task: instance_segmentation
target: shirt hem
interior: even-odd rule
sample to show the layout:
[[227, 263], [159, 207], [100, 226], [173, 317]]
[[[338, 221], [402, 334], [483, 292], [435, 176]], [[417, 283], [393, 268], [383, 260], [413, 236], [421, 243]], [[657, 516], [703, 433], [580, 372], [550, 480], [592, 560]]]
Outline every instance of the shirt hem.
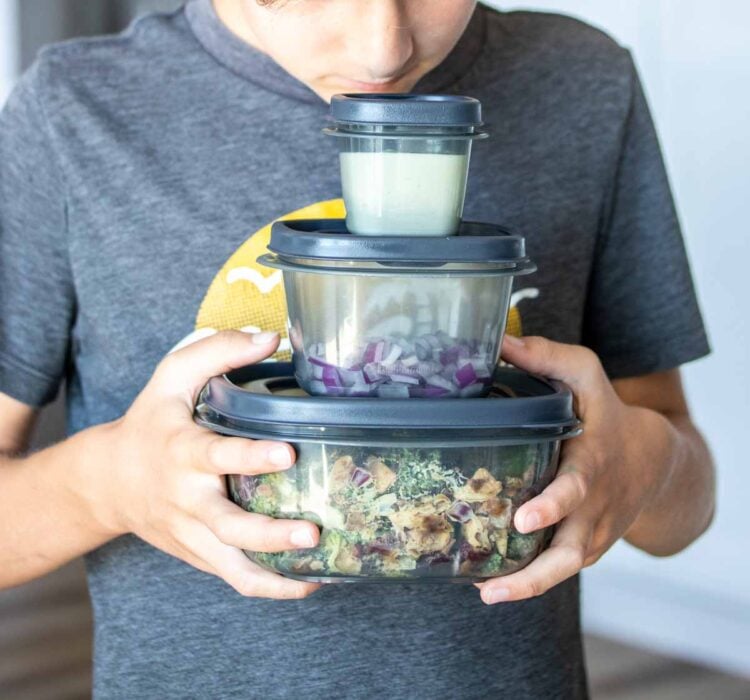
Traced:
[[0, 391], [14, 399], [32, 407], [40, 408], [52, 402], [57, 396], [60, 386], [60, 382], [44, 374], [5, 354], [0, 354]]
[[600, 357], [603, 366], [610, 379], [622, 379], [642, 376], [658, 372], [666, 371], [678, 368], [684, 364], [706, 357], [712, 352], [708, 342], [704, 337], [698, 346], [693, 345], [689, 348], [667, 352], [658, 352], [648, 356], [642, 353], [624, 354], [612, 357]]

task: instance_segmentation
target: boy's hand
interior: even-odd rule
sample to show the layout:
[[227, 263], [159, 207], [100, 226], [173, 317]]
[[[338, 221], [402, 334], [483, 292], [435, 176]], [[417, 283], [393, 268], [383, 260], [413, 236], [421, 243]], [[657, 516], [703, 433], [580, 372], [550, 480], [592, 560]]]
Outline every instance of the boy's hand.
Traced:
[[296, 459], [292, 448], [284, 443], [223, 437], [193, 423], [193, 409], [197, 395], [210, 377], [267, 358], [278, 348], [278, 333], [249, 334], [237, 331], [221, 332], [168, 355], [158, 366], [152, 378], [123, 418], [108, 425], [108, 440], [105, 449], [109, 450], [108, 506], [114, 515], [111, 529], [122, 534], [131, 532], [154, 546], [206, 572], [219, 576], [242, 595], [277, 598], [302, 598], [319, 586], [291, 580], [267, 571], [248, 560], [241, 549], [265, 552], [316, 546], [319, 536], [317, 526], [306, 521], [276, 520], [264, 515], [248, 513], [227, 499], [225, 474], [258, 474], [288, 469]]
[[519, 508], [513, 524], [523, 534], [560, 523], [549, 548], [522, 570], [513, 574], [477, 584], [486, 603], [519, 600], [540, 595], [595, 562], [620, 538], [626, 533], [639, 515], [658, 495], [669, 476], [678, 434], [667, 418], [655, 411], [622, 403], [596, 355], [584, 347], [555, 343], [539, 337], [514, 338], [506, 336], [503, 347], [503, 358], [524, 370], [564, 381], [573, 390], [577, 413], [584, 426], [583, 436], [565, 442], [557, 478], [542, 493]]

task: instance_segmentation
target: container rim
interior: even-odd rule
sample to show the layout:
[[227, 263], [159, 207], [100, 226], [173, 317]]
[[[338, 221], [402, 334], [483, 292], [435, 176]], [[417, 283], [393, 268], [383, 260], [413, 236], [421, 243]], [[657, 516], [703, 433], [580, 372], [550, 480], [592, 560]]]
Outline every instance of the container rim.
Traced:
[[[322, 132], [326, 135], [334, 137], [342, 137], [358, 139], [399, 140], [411, 141], [416, 140], [483, 140], [489, 137], [489, 133], [481, 130], [459, 133], [447, 133], [431, 132], [427, 130], [415, 133], [387, 133], [348, 130], [343, 125], [323, 127]], [[384, 124], [384, 126], [400, 126], [397, 124]]]
[[[271, 393], [274, 382], [283, 389], [296, 386], [291, 363], [266, 362], [212, 378], [201, 392], [195, 411], [195, 419], [205, 427], [228, 434], [261, 437], [273, 436], [302, 441], [351, 443], [360, 440], [372, 445], [379, 441], [388, 444], [437, 442], [448, 444], [476, 444], [480, 441], [497, 444], [509, 441], [531, 442], [562, 439], [574, 436], [581, 426], [574, 412], [571, 390], [560, 382], [546, 380], [509, 367], [497, 367], [494, 384], [517, 394], [484, 398], [400, 399], [340, 397], [290, 396]], [[250, 389], [240, 386], [249, 383]]]
[[339, 267], [316, 264], [306, 264], [301, 261], [290, 261], [273, 254], [263, 254], [255, 260], [266, 267], [288, 271], [321, 273], [337, 275], [380, 276], [387, 276], [407, 272], [412, 276], [431, 277], [519, 276], [534, 273], [537, 268], [535, 264], [527, 260], [521, 263], [503, 267], [493, 267], [489, 265], [478, 269], [463, 268], [441, 269], [443, 265], [426, 266], [422, 263], [414, 261], [409, 262], [405, 261], [400, 265], [385, 265], [381, 267], [366, 267], [353, 265], [349, 267]]
[[481, 102], [473, 97], [456, 95], [403, 93], [342, 93], [332, 96], [330, 107], [330, 118], [337, 122], [392, 125], [476, 127], [482, 125]]
[[[359, 236], [348, 232], [345, 219], [299, 219], [276, 221], [272, 226], [268, 251], [277, 257], [265, 257], [265, 262], [259, 258], [262, 264], [273, 263], [269, 266], [300, 265], [303, 260], [355, 263], [360, 262], [378, 263], [406, 267], [430, 267], [433, 271], [447, 264], [473, 263], [492, 269], [502, 265], [506, 273], [533, 272], [536, 268], [526, 255], [525, 239], [502, 225], [468, 221], [461, 222], [457, 235], [447, 236], [407, 236], [401, 235]], [[475, 272], [486, 273], [475, 268]], [[374, 268], [367, 268], [371, 273]]]

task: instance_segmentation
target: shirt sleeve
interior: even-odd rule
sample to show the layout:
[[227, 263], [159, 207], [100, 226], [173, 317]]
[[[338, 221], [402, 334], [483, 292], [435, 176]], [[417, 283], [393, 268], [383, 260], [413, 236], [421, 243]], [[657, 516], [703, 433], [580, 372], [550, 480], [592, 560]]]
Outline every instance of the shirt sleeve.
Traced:
[[66, 212], [64, 181], [53, 147], [48, 123], [40, 99], [42, 69], [37, 63], [19, 82], [0, 114], [0, 391], [31, 406], [42, 406], [54, 399], [65, 372], [75, 306], [75, 299], [67, 247]]
[[630, 377], [671, 369], [707, 354], [710, 350], [699, 308], [679, 223], [655, 129], [639, 78], [631, 59], [632, 89], [630, 109], [623, 129], [622, 144], [599, 235], [584, 317], [583, 343], [597, 352], [610, 378]]

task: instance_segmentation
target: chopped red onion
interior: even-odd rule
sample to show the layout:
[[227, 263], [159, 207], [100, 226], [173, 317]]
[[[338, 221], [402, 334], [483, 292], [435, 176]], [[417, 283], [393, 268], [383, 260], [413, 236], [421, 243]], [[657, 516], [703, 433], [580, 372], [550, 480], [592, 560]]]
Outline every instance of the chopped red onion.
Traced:
[[472, 519], [473, 515], [473, 511], [470, 505], [462, 501], [455, 501], [448, 512], [448, 516], [450, 519], [460, 523], [465, 523]]
[[471, 363], [468, 363], [455, 371], [455, 379], [460, 389], [462, 389], [473, 383], [478, 379], [474, 367]]
[[373, 362], [371, 362], [365, 365], [363, 372], [366, 382], [370, 383], [374, 383], [384, 378], [384, 376], [380, 369], [379, 365]]
[[342, 386], [341, 378], [340, 377], [338, 371], [335, 367], [330, 366], [322, 368], [322, 380], [324, 384], [328, 387], [335, 387], [337, 388]]
[[307, 388], [311, 393], [338, 396], [377, 396], [391, 398], [436, 398], [452, 396], [472, 397], [484, 395], [491, 384], [494, 365], [487, 343], [473, 339], [456, 339], [439, 330], [433, 334], [426, 334], [409, 341], [402, 338], [383, 338], [370, 340], [358, 351], [350, 353], [340, 367], [329, 362], [325, 343], [314, 343], [309, 346], [307, 355], [296, 353], [295, 360], [298, 364], [298, 376], [308, 381]]
[[455, 388], [452, 382], [436, 374], [431, 376], [432, 377], [427, 378], [426, 383], [429, 385], [439, 387], [451, 391]]
[[367, 345], [363, 355], [363, 361], [366, 363], [371, 363], [374, 361], [376, 344], [371, 342]]
[[373, 358], [373, 362], [382, 362], [386, 347], [386, 341], [382, 340], [377, 342], [375, 346]]
[[479, 383], [473, 383], [461, 389], [459, 393], [460, 397], [465, 398], [472, 398], [480, 396], [486, 392], [486, 385]]
[[353, 484], [358, 487], [362, 486], [370, 480], [372, 475], [365, 470], [355, 466], [350, 478]]
[[341, 368], [338, 371], [342, 384], [347, 387], [353, 386], [356, 384], [365, 384], [365, 379], [363, 371], [357, 370], [345, 369]]
[[402, 357], [400, 361], [401, 365], [405, 367], [413, 367], [419, 364], [419, 358], [415, 354], [411, 354], [406, 357]]
[[394, 343], [391, 347], [386, 357], [381, 361], [385, 365], [391, 365], [397, 361], [401, 355], [403, 351], [399, 345]]
[[391, 374], [390, 379], [393, 383], [398, 384], [402, 384], [419, 385], [420, 381], [418, 377], [402, 374]]
[[409, 398], [409, 387], [402, 384], [384, 384], [377, 387], [377, 395], [382, 398]]

